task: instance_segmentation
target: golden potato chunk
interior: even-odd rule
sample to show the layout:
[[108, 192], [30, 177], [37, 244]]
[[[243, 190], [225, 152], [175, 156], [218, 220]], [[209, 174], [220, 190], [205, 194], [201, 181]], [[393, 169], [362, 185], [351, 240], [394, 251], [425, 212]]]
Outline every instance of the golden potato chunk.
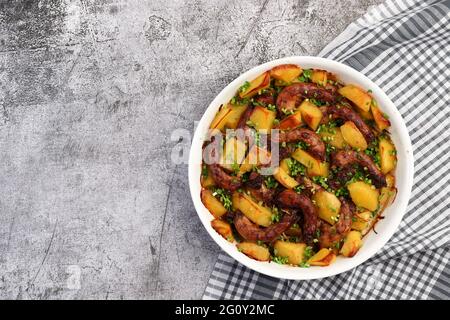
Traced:
[[253, 145], [246, 157], [242, 163], [239, 171], [238, 176], [242, 176], [242, 174], [243, 174], [251, 170], [252, 170], [253, 167], [262, 165], [266, 165], [270, 163], [271, 161], [271, 153], [265, 149], [259, 147], [255, 145]]
[[340, 251], [341, 254], [346, 257], [353, 257], [358, 251], [361, 248], [362, 244], [362, 236], [360, 232], [352, 230], [348, 233], [346, 237], [343, 245]]
[[275, 67], [270, 70], [270, 76], [275, 79], [280, 80], [286, 83], [289, 83], [295, 79], [302, 73], [302, 69], [298, 66], [293, 64], [283, 64], [285, 65], [280, 65]]
[[236, 209], [240, 210], [243, 214], [253, 222], [258, 225], [266, 227], [272, 224], [272, 213], [271, 209], [263, 205], [258, 203], [249, 195], [245, 193], [241, 192], [235, 192], [232, 199], [233, 205]]
[[352, 200], [357, 206], [365, 208], [371, 211], [375, 211], [378, 207], [378, 201], [379, 191], [373, 187], [373, 186], [362, 181], [359, 181], [348, 184], [347, 186], [350, 196]]
[[383, 174], [386, 174], [391, 171], [395, 168], [397, 159], [396, 158], [396, 150], [394, 146], [390, 141], [385, 138], [380, 138], [379, 143], [379, 148], [381, 163], [381, 170]]
[[368, 146], [366, 141], [364, 137], [360, 131], [352, 121], [346, 121], [340, 128], [343, 138], [351, 147], [362, 150], [365, 150]]
[[324, 190], [319, 190], [313, 195], [312, 199], [314, 200], [315, 204], [318, 208], [318, 213], [320, 218], [333, 225], [338, 221], [340, 212], [341, 204], [340, 200], [332, 193], [328, 192]]
[[372, 219], [372, 213], [369, 211], [363, 211], [365, 212], [360, 212], [356, 213], [353, 217], [352, 225], [351, 227], [353, 230], [362, 231], [366, 230], [370, 224], [370, 222]]
[[252, 242], [243, 241], [245, 242], [238, 243], [237, 246], [238, 250], [240, 251], [251, 258], [252, 258], [259, 261], [268, 261], [270, 258], [270, 254], [269, 249], [265, 247]]
[[330, 129], [326, 129], [320, 132], [319, 134], [322, 138], [322, 140], [326, 142], [339, 149], [345, 148], [346, 144], [346, 143], [344, 139], [340, 127]]
[[211, 221], [211, 225], [215, 231], [216, 230], [223, 238], [230, 242], [233, 242], [234, 240], [232, 229], [230, 224], [222, 220], [218, 219], [215, 219]]
[[265, 72], [250, 82], [246, 82], [240, 89], [239, 96], [242, 98], [248, 98], [253, 96], [257, 94], [258, 92], [259, 91], [269, 87], [270, 83], [270, 77], [269, 72]]
[[357, 107], [363, 111], [369, 111], [371, 106], [372, 98], [366, 91], [355, 85], [350, 84], [339, 89], [338, 90], [339, 94], [340, 94], [348, 99], [354, 103]]
[[304, 100], [299, 107], [303, 121], [313, 130], [315, 131], [319, 125], [323, 115], [320, 109], [315, 105], [308, 100]]
[[322, 86], [325, 86], [327, 82], [327, 78], [328, 74], [327, 71], [323, 70], [314, 69], [312, 73], [311, 80], [312, 82]]
[[372, 114], [376, 125], [379, 130], [382, 131], [390, 126], [390, 122], [379, 109], [376, 105], [372, 104], [371, 109]]
[[247, 109], [247, 105], [235, 105], [229, 104], [223, 107], [217, 114], [213, 120], [210, 126], [211, 129], [217, 129], [223, 131], [227, 128], [231, 129], [235, 129], [241, 116], [245, 111]]
[[215, 218], [219, 218], [227, 212], [227, 210], [223, 205], [217, 198], [213, 196], [213, 193], [209, 190], [204, 188], [201, 192], [201, 198], [202, 202]]
[[305, 151], [300, 148], [297, 148], [292, 154], [291, 156], [302, 164], [306, 167], [307, 173], [310, 176], [321, 176], [325, 177], [328, 176], [328, 163], [324, 162], [322, 162], [319, 160], [315, 158]]
[[[208, 188], [215, 185], [215, 183], [214, 179], [213, 179], [209, 168], [206, 168], [206, 172], [205, 176], [203, 173], [201, 176], [201, 186], [204, 188]], [[203, 170], [205, 170], [204, 168]]]
[[289, 189], [295, 188], [295, 187], [299, 185], [299, 183], [293, 178], [284, 170], [280, 167], [279, 167], [275, 169], [273, 175], [275, 179], [279, 182], [285, 187]]
[[306, 248], [306, 244], [302, 243], [296, 243], [277, 240], [274, 245], [274, 252], [277, 257], [286, 258], [288, 259], [288, 263], [294, 265], [298, 265], [303, 262], [304, 258], [304, 252]]
[[249, 119], [250, 121], [253, 125], [255, 129], [259, 130], [263, 129], [264, 130], [268, 130], [272, 129], [274, 120], [275, 120], [276, 116], [276, 112], [261, 106], [256, 106], [253, 111]]
[[240, 164], [243, 162], [246, 152], [246, 145], [243, 141], [236, 138], [237, 137], [232, 137], [225, 142], [224, 149], [220, 163], [221, 166], [226, 169], [231, 170], [239, 169]]
[[295, 128], [301, 125], [302, 123], [301, 113], [302, 112], [298, 111], [293, 114], [288, 116], [282, 120], [278, 126], [278, 129], [282, 130], [286, 130]]
[[322, 248], [306, 262], [312, 266], [327, 266], [334, 262], [336, 260], [336, 256], [332, 250], [326, 248]]

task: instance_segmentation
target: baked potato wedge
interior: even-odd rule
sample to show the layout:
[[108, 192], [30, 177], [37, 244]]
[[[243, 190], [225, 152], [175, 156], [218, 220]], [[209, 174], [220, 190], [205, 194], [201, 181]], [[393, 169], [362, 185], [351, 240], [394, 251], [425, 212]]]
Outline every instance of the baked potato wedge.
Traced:
[[224, 151], [222, 154], [222, 158], [220, 162], [221, 166], [226, 169], [232, 171], [239, 167], [243, 161], [245, 156], [247, 147], [245, 143], [241, 140], [236, 138], [237, 137], [232, 137], [225, 142], [224, 147]]
[[362, 244], [362, 236], [360, 232], [358, 231], [352, 230], [347, 234], [345, 238], [344, 243], [340, 251], [341, 254], [346, 257], [353, 257], [358, 251], [361, 248]]
[[368, 148], [367, 142], [364, 137], [360, 131], [352, 121], [346, 121], [340, 128], [343, 138], [347, 144], [354, 148], [359, 149], [363, 151], [364, 150]]
[[274, 121], [276, 117], [276, 112], [261, 106], [256, 106], [251, 114], [249, 119], [255, 129], [260, 130], [268, 130], [272, 129]]
[[322, 137], [322, 140], [326, 142], [339, 149], [340, 149], [344, 148], [347, 144], [343, 137], [341, 130], [339, 127], [338, 127], [331, 129], [322, 131], [318, 134]]
[[286, 188], [291, 189], [292, 189], [299, 185], [299, 183], [293, 178], [284, 170], [280, 167], [279, 167], [274, 170], [273, 175], [276, 180], [282, 185]]
[[217, 129], [223, 131], [228, 128], [231, 129], [235, 129], [241, 116], [247, 109], [247, 105], [236, 105], [228, 104], [223, 106], [217, 114], [213, 120], [210, 126], [211, 129]]
[[277, 128], [281, 130], [287, 130], [295, 128], [301, 125], [302, 123], [301, 113], [300, 111], [296, 111], [295, 113], [288, 116], [282, 120], [279, 124]]
[[239, 91], [239, 96], [242, 98], [249, 98], [255, 95], [261, 90], [266, 89], [270, 84], [270, 76], [269, 72], [265, 72], [250, 82], [246, 82], [243, 86], [242, 85]]
[[327, 84], [328, 72], [324, 70], [315, 69], [312, 71], [311, 80], [312, 82], [322, 86], [324, 86]]
[[306, 262], [312, 266], [327, 266], [334, 262], [336, 259], [336, 255], [334, 252], [327, 248], [322, 248]]
[[216, 232], [217, 232], [224, 238], [228, 241], [230, 242], [234, 242], [234, 238], [231, 226], [230, 224], [222, 220], [218, 219], [215, 219], [211, 221], [211, 225]]
[[396, 150], [394, 146], [388, 139], [384, 138], [380, 138], [379, 143], [380, 160], [381, 164], [381, 170], [383, 174], [387, 174], [395, 168], [397, 160], [396, 157]]
[[390, 127], [390, 121], [389, 121], [375, 104], [372, 104], [371, 108], [371, 112], [376, 125], [379, 130], [382, 131]]
[[312, 198], [314, 202], [318, 209], [318, 214], [321, 219], [327, 222], [332, 225], [333, 225], [338, 221], [340, 212], [341, 204], [340, 200], [332, 193], [324, 190], [320, 190], [315, 192]]
[[227, 210], [219, 200], [215, 197], [213, 195], [212, 191], [208, 189], [203, 189], [201, 192], [201, 198], [202, 202], [205, 206], [212, 214], [215, 218], [219, 218], [227, 212]]
[[379, 191], [373, 186], [362, 181], [357, 181], [349, 184], [347, 186], [348, 191], [352, 200], [357, 206], [362, 207], [371, 211], [375, 211], [378, 207], [378, 203]]
[[368, 112], [370, 109], [372, 98], [366, 91], [359, 87], [355, 85], [350, 84], [345, 86], [338, 89], [338, 93], [340, 94], [355, 104], [355, 106], [356, 106], [363, 111]]
[[351, 228], [358, 231], [362, 232], [368, 228], [372, 219], [372, 213], [369, 211], [365, 211], [363, 212], [358, 212], [354, 214], [352, 223]]
[[245, 242], [238, 243], [237, 246], [238, 250], [240, 251], [251, 258], [252, 258], [259, 261], [269, 261], [270, 257], [270, 253], [268, 248], [265, 247], [252, 242], [244, 241]]
[[328, 163], [319, 160], [315, 158], [305, 151], [298, 147], [291, 155], [294, 159], [298, 161], [306, 167], [307, 174], [310, 176], [319, 176], [328, 177]]
[[233, 207], [241, 212], [254, 223], [264, 227], [266, 227], [272, 224], [272, 213], [271, 209], [257, 202], [249, 195], [243, 192], [235, 192], [232, 197]]
[[291, 82], [295, 79], [302, 73], [302, 69], [298, 66], [293, 64], [283, 64], [285, 65], [280, 65], [275, 67], [270, 70], [270, 76], [275, 79], [280, 80], [286, 83], [290, 83]]
[[304, 100], [299, 107], [303, 121], [313, 130], [315, 131], [319, 125], [323, 115], [320, 109], [315, 105], [308, 100]]
[[266, 165], [270, 163], [271, 161], [271, 153], [265, 149], [259, 147], [255, 145], [253, 145], [246, 157], [242, 163], [239, 171], [238, 176], [242, 176], [245, 173], [251, 170], [252, 170], [253, 167], [262, 165]]
[[277, 240], [274, 245], [274, 252], [275, 256], [283, 258], [287, 258], [287, 262], [292, 265], [298, 265], [303, 262], [304, 258], [304, 253], [306, 248], [306, 244], [302, 243], [296, 243], [279, 240]]
[[215, 183], [214, 179], [213, 179], [209, 168], [203, 168], [204, 171], [205, 169], [205, 174], [202, 174], [201, 177], [201, 185], [203, 188], [207, 188], [211, 187], [215, 185]]

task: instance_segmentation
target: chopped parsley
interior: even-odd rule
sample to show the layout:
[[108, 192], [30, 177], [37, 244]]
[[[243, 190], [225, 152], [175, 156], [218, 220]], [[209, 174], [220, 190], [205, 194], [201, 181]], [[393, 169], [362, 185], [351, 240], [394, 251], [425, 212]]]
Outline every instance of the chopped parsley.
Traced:
[[287, 264], [288, 262], [288, 257], [284, 257], [272, 256], [272, 261], [279, 264]]
[[289, 174], [294, 177], [298, 176], [299, 174], [302, 175], [306, 175], [306, 170], [305, 166], [296, 160], [291, 158], [289, 158], [288, 160], [287, 158], [287, 163], [289, 171]]
[[271, 111], [275, 111], [276, 110], [276, 106], [271, 104], [268, 104], [267, 107], [267, 109]]
[[207, 178], [209, 173], [208, 172], [208, 167], [205, 165], [203, 165], [202, 168], [202, 177]]
[[276, 179], [272, 176], [269, 176], [265, 178], [265, 185], [270, 189], [275, 189], [278, 185], [278, 183]]
[[279, 222], [281, 218], [281, 214], [278, 208], [274, 206], [272, 209], [271, 221], [277, 223], [275, 222]]
[[312, 74], [312, 70], [310, 69], [306, 69], [302, 72], [301, 76], [298, 77], [298, 80], [301, 82], [309, 82], [311, 79]]
[[316, 176], [312, 177], [313, 182], [321, 186], [325, 189], [328, 189], [329, 187], [328, 183], [327, 182], [328, 179], [325, 177], [319, 176]]
[[242, 93], [249, 89], [251, 84], [249, 83], [251, 82], [245, 81], [245, 83], [239, 88], [239, 92]]
[[304, 260], [306, 260], [306, 261], [310, 259], [314, 254], [313, 249], [311, 246], [307, 246], [305, 249], [304, 254]]
[[231, 163], [231, 167], [232, 169], [234, 174], [237, 174], [239, 172], [240, 168], [239, 164], [235, 162], [232, 164]]
[[220, 200], [225, 208], [226, 209], [229, 211], [233, 210], [232, 209], [232, 203], [231, 196], [227, 190], [220, 188], [216, 188], [213, 192], [213, 196], [214, 196]]

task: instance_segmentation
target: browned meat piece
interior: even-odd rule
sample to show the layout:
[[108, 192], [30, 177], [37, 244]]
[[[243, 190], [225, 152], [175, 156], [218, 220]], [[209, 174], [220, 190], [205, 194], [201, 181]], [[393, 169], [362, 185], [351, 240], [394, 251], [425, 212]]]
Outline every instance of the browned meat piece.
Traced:
[[332, 248], [337, 249], [336, 245], [340, 246], [340, 241], [345, 238], [347, 234], [351, 229], [352, 220], [353, 214], [356, 210], [355, 205], [350, 201], [342, 197], [338, 198], [341, 202], [341, 207], [338, 222], [332, 226], [327, 223], [322, 221], [320, 227], [319, 247], [324, 248]]
[[261, 228], [248, 219], [247, 217], [240, 213], [235, 215], [234, 222], [236, 229], [241, 236], [245, 239], [251, 241], [256, 241], [271, 242], [273, 241], [284, 232], [293, 224], [297, 221], [298, 217], [295, 215], [285, 214], [279, 222], [271, 225], [265, 228]]
[[278, 202], [281, 207], [288, 208], [301, 209], [303, 216], [303, 234], [305, 241], [309, 244], [311, 244], [319, 224], [319, 219], [314, 206], [311, 200], [305, 195], [296, 193], [295, 191], [287, 189], [281, 192], [278, 196]]
[[247, 122], [249, 119], [254, 108], [250, 106], [248, 106], [244, 113], [241, 116], [238, 122], [236, 129], [244, 129], [249, 126], [247, 126]]
[[265, 106], [270, 105], [268, 104], [275, 105], [274, 93], [272, 89], [271, 91], [264, 93], [255, 97], [254, 100], [256, 103], [257, 104], [261, 104]]
[[325, 160], [326, 153], [325, 150], [325, 145], [319, 136], [314, 132], [308, 129], [302, 128], [297, 128], [287, 131], [282, 131], [272, 136], [272, 141], [280, 143], [287, 142], [285, 143], [302, 141], [308, 145], [308, 153], [317, 158], [321, 160]]
[[238, 177], [234, 176], [231, 175], [224, 170], [220, 165], [216, 164], [212, 164], [210, 165], [209, 166], [211, 175], [216, 184], [220, 187], [228, 190], [232, 192], [236, 190], [242, 186], [242, 182], [241, 181]]
[[333, 91], [317, 85], [313, 83], [295, 83], [284, 88], [280, 93], [277, 98], [276, 103], [277, 109], [281, 112], [286, 111], [290, 111], [294, 110], [297, 105], [305, 98], [313, 98], [324, 102], [333, 103], [336, 99], [336, 93]]
[[271, 204], [274, 197], [276, 193], [276, 189], [270, 189], [265, 185], [263, 176], [257, 172], [251, 172], [248, 180], [245, 184], [248, 188], [254, 198], [255, 197], [258, 201], [262, 201], [267, 204]]
[[330, 115], [335, 119], [341, 119], [345, 121], [352, 121], [366, 139], [367, 143], [371, 143], [375, 138], [375, 136], [373, 132], [370, 128], [364, 121], [358, 113], [352, 109], [348, 107], [340, 105], [333, 105], [327, 108], [326, 112]]
[[340, 171], [345, 172], [343, 177], [339, 177], [342, 179], [346, 178], [345, 181], [352, 177], [351, 171], [347, 171], [356, 165], [364, 169], [369, 175], [372, 180], [372, 183], [378, 188], [386, 186], [386, 181], [385, 177], [378, 168], [369, 156], [364, 153], [351, 150], [349, 151], [340, 151], [332, 155], [331, 159], [332, 169], [337, 169], [338, 167]]

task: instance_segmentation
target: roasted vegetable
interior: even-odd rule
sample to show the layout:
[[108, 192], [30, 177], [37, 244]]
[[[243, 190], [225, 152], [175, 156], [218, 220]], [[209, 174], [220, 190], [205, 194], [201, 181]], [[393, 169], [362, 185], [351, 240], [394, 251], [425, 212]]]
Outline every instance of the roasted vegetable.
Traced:
[[224, 206], [217, 198], [213, 196], [213, 193], [209, 190], [204, 188], [201, 192], [201, 199], [206, 208], [212, 213], [215, 218], [219, 218], [227, 212], [227, 210]]
[[337, 197], [332, 193], [328, 192], [324, 190], [319, 190], [312, 197], [314, 201], [316, 206], [318, 207], [318, 211], [319, 217], [327, 222], [332, 225], [337, 222], [340, 214], [341, 203]]
[[289, 174], [284, 170], [280, 167], [279, 167], [275, 169], [273, 173], [274, 178], [279, 182], [285, 187], [289, 189], [295, 188], [295, 187], [299, 185], [299, 184], [296, 180], [289, 176]]
[[295, 79], [302, 73], [302, 69], [298, 66], [293, 64], [287, 64], [283, 65], [277, 66], [270, 70], [270, 76], [275, 79], [280, 80], [286, 83], [290, 83], [291, 82]]
[[306, 262], [312, 266], [327, 266], [331, 264], [336, 260], [336, 256], [333, 251], [332, 251], [327, 248], [322, 248]]
[[369, 112], [372, 101], [372, 97], [365, 91], [359, 87], [355, 85], [347, 85], [337, 90], [340, 94], [346, 98], [354, 103], [357, 107], [363, 111]]
[[340, 251], [341, 254], [346, 257], [353, 257], [358, 251], [361, 248], [362, 244], [362, 236], [360, 232], [359, 231], [355, 231], [353, 230], [348, 233], [346, 237], [343, 245]]
[[267, 165], [270, 164], [271, 160], [271, 153], [265, 149], [259, 147], [255, 145], [250, 149], [250, 150], [240, 167], [238, 176], [240, 176], [256, 167], [263, 165]]
[[248, 218], [253, 222], [261, 226], [268, 227], [272, 222], [272, 211], [267, 207], [263, 205], [259, 204], [254, 200], [253, 200], [251, 196], [245, 193], [235, 192], [233, 195], [233, 207], [239, 210]]
[[371, 112], [373, 116], [373, 118], [376, 124], [377, 128], [381, 131], [382, 131], [386, 129], [390, 126], [390, 122], [385, 116], [374, 103], [371, 107]]
[[246, 153], [246, 146], [244, 142], [240, 140], [235, 137], [232, 137], [225, 142], [223, 155], [220, 163], [222, 167], [231, 171], [238, 171], [240, 165], [243, 161]]
[[301, 113], [303, 121], [313, 130], [316, 130], [319, 125], [323, 115], [320, 109], [315, 105], [308, 100], [306, 100], [302, 102], [302, 103], [299, 107], [299, 109]]
[[304, 252], [306, 248], [306, 244], [302, 243], [296, 243], [278, 240], [274, 245], [274, 250], [275, 256], [282, 258], [287, 258], [287, 263], [293, 265], [298, 265], [303, 262], [304, 258]]
[[387, 174], [388, 173], [394, 169], [396, 165], [396, 150], [394, 146], [390, 141], [385, 138], [380, 138], [379, 145], [380, 158], [381, 166], [381, 170], [383, 174]]
[[365, 208], [371, 211], [375, 211], [378, 206], [378, 201], [379, 191], [373, 186], [362, 181], [355, 181], [357, 182], [349, 183], [347, 187], [350, 194], [351, 199], [357, 206]]
[[295, 128], [301, 125], [302, 123], [301, 113], [300, 111], [296, 111], [295, 113], [288, 116], [282, 120], [277, 128], [281, 130], [286, 130]]
[[270, 77], [269, 72], [266, 72], [256, 78], [250, 82], [246, 82], [243, 86], [242, 85], [239, 91], [239, 96], [242, 98], [247, 98], [251, 97], [255, 95], [260, 91], [264, 89], [269, 87], [270, 83]]
[[268, 261], [270, 258], [270, 254], [269, 249], [265, 247], [252, 242], [248, 242], [246, 241], [244, 242], [238, 243], [237, 246], [238, 250], [245, 254], [246, 255], [256, 260], [263, 261]]
[[294, 152], [293, 152], [291, 156], [302, 164], [306, 167], [307, 173], [310, 176], [321, 176], [325, 177], [328, 176], [328, 164], [324, 162], [322, 162], [313, 157], [305, 151], [300, 148], [299, 148]]
[[338, 127], [335, 128], [322, 130], [319, 134], [322, 138], [322, 140], [334, 147], [341, 149], [345, 147], [346, 143], [341, 132], [341, 129]]
[[357, 127], [356, 127], [354, 123], [350, 121], [346, 121], [340, 128], [343, 137], [347, 144], [348, 144], [352, 147], [357, 149], [364, 150], [367, 148], [367, 143], [364, 137]]
[[249, 119], [250, 124], [256, 129], [259, 130], [261, 129], [266, 130], [270, 130], [276, 117], [276, 112], [260, 106], [256, 106], [258, 107], [255, 107]]
[[215, 230], [224, 238], [230, 242], [233, 242], [234, 240], [232, 229], [230, 224], [222, 220], [218, 219], [211, 220], [211, 224], [214, 230]]
[[217, 114], [212, 122], [210, 126], [211, 129], [217, 129], [222, 131], [227, 128], [230, 129], [235, 129], [237, 126], [239, 120], [242, 115], [247, 109], [247, 105], [236, 105], [228, 104], [223, 107]]

